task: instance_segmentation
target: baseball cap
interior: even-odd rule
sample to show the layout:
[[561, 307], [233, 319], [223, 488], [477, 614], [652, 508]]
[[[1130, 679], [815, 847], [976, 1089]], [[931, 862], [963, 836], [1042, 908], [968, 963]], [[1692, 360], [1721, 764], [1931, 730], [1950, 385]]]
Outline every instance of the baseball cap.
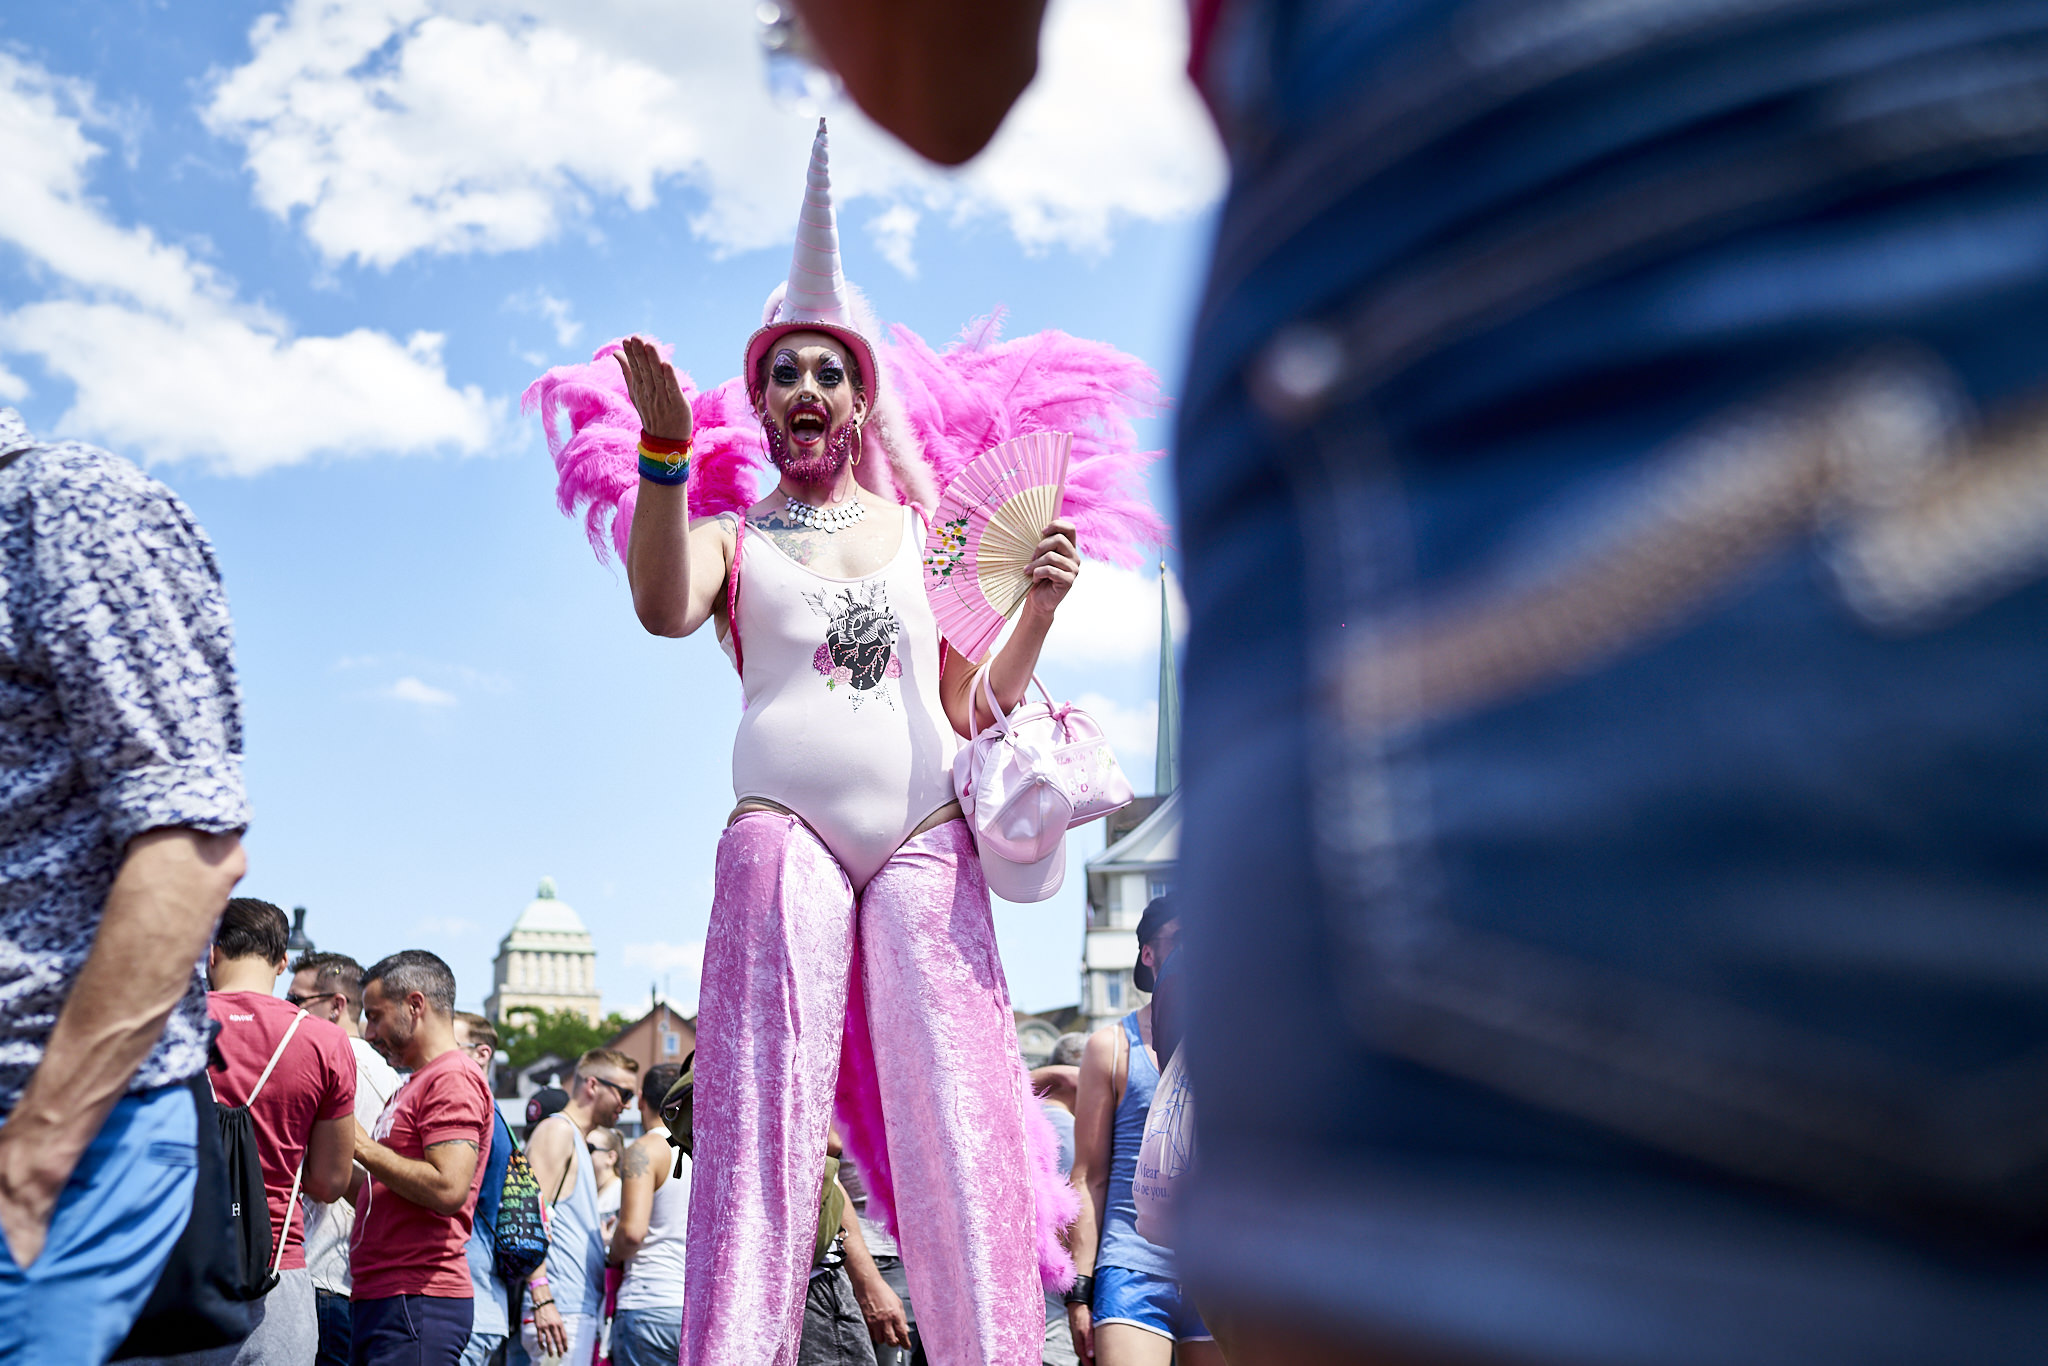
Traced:
[[[1141, 948], [1150, 943], [1167, 925], [1178, 918], [1178, 914], [1165, 895], [1150, 900], [1141, 916], [1136, 932], [1136, 937]], [[1155, 971], [1141, 960], [1133, 968], [1133, 984], [1138, 990], [1150, 993], [1155, 989]]]
[[998, 855], [983, 838], [980, 829], [970, 821], [987, 886], [993, 894], [1007, 901], [1025, 903], [1042, 901], [1054, 895], [1063, 883], [1066, 860], [1064, 839], [1057, 841], [1049, 854], [1032, 863], [1018, 863]]
[[526, 1111], [527, 1123], [530, 1128], [565, 1108], [568, 1102], [567, 1091], [551, 1085], [538, 1091], [529, 1098]]

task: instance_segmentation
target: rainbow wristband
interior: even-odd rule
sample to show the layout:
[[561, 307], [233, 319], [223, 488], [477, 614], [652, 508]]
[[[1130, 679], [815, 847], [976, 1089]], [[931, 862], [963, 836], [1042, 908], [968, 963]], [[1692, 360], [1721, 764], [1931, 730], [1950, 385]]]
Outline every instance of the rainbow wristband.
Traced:
[[689, 474], [689, 445], [685, 443], [678, 449], [670, 451], [651, 450], [643, 440], [638, 452], [639, 474], [646, 481], [669, 486], [682, 485], [687, 482]]

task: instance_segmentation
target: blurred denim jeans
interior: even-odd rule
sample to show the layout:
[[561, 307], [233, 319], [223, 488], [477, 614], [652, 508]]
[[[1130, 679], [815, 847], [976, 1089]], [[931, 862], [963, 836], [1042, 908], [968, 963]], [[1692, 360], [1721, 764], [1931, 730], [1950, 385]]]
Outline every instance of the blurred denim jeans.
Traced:
[[1202, 1183], [1178, 1247], [1197, 1291], [1435, 1351], [1572, 1363], [2035, 1361], [2048, 1333], [2048, 442], [2036, 411], [2048, 383], [2048, 3], [1243, 2], [1228, 6], [1208, 74], [1232, 151], [1234, 182], [1189, 359], [1176, 468], [1188, 601], [1183, 895], [1198, 988], [1226, 1008], [1191, 1011]]

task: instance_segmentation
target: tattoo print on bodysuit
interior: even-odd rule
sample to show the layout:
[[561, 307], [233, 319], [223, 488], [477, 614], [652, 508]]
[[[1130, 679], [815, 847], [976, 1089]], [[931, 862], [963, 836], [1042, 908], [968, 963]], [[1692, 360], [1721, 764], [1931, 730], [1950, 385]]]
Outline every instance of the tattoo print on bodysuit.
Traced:
[[895, 702], [886, 682], [901, 676], [901, 664], [893, 652], [894, 642], [903, 625], [889, 606], [885, 581], [876, 579], [846, 590], [804, 594], [805, 601], [826, 620], [825, 639], [813, 657], [814, 668], [824, 677], [828, 692], [847, 685], [853, 708], [857, 711], [870, 693], [878, 694], [893, 710]]

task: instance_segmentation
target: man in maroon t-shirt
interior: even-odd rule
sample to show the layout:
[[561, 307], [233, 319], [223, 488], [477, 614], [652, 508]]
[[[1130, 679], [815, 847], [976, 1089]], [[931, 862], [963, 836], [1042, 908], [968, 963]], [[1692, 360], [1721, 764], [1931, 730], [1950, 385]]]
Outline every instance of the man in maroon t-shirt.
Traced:
[[182, 1366], [258, 1366], [263, 1363], [312, 1361], [318, 1338], [315, 1290], [304, 1259], [302, 1217], [293, 1190], [322, 1202], [338, 1199], [348, 1190], [353, 1173], [356, 1062], [347, 1036], [337, 1025], [308, 1015], [271, 993], [286, 966], [288, 926], [283, 910], [268, 902], [247, 897], [229, 900], [210, 952], [208, 1014], [219, 1030], [217, 1046], [225, 1067], [208, 1073], [220, 1104], [250, 1106], [271, 1224], [270, 1259], [281, 1277], [271, 1292], [250, 1305], [254, 1331], [242, 1344], [170, 1359]]
[[354, 1159], [368, 1172], [356, 1196], [357, 1217], [351, 1246], [352, 1302], [351, 1366], [455, 1366], [470, 1335], [474, 1296], [465, 1252], [492, 1133], [492, 1103], [484, 1080], [457, 1044], [454, 1033], [455, 978], [445, 962], [429, 952], [408, 949], [373, 964], [363, 975], [363, 1037], [410, 1076], [394, 1095], [370, 1135], [357, 1134]]

